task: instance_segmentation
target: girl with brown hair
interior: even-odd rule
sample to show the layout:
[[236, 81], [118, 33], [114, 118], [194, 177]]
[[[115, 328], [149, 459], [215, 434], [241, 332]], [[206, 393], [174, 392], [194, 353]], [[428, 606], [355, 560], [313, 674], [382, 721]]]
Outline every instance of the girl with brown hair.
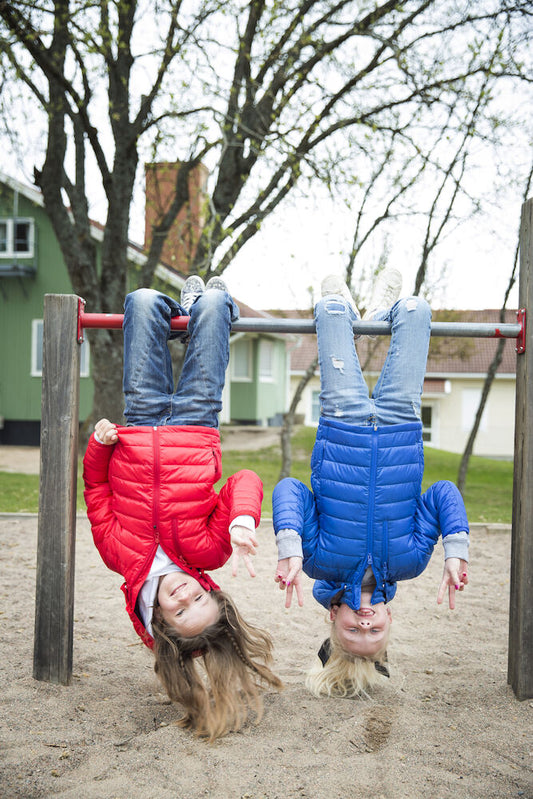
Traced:
[[[217, 494], [214, 488], [222, 473], [218, 419], [229, 352], [230, 323], [238, 318], [238, 309], [222, 281], [215, 277], [205, 286], [200, 278], [192, 275], [183, 286], [180, 304], [155, 290], [141, 289], [126, 296], [124, 319], [124, 389], [126, 426], [118, 426], [103, 418], [96, 425], [84, 458], [85, 497], [94, 541], [107, 567], [123, 575], [127, 611], [141, 640], [155, 652], [155, 670], [170, 698], [183, 706], [185, 712], [180, 724], [211, 740], [241, 727], [252, 712], [259, 721], [262, 713], [261, 688], [281, 688], [281, 682], [271, 670], [272, 642], [268, 633], [244, 621], [232, 601], [206, 572], [223, 566], [233, 551], [233, 574], [241, 556], [251, 577], [255, 575], [251, 559], [258, 545], [256, 534], [263, 492], [260, 478], [251, 470], [241, 470], [229, 478]], [[176, 390], [167, 340], [184, 335], [171, 330], [172, 317], [189, 314], [187, 351]]]

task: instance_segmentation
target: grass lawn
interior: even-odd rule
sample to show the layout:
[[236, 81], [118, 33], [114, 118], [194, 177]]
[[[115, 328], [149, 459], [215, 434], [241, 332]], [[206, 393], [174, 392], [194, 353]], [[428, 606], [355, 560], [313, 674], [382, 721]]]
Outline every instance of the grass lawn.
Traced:
[[[511, 523], [512, 505], [513, 462], [471, 457], [465, 492], [465, 503], [470, 522]], [[280, 467], [280, 454], [278, 445], [266, 449], [242, 452], [237, 451], [223, 452], [223, 480], [239, 469], [248, 468], [257, 472], [264, 481], [263, 516], [271, 517], [271, 493], [278, 479]], [[39, 476], [0, 472], [0, 512], [38, 512]], [[423, 489], [441, 478], [456, 481], [460, 459], [460, 455], [426, 447]], [[309, 459], [315, 436], [314, 428], [298, 428], [293, 438], [293, 462], [292, 475], [310, 485]], [[78, 510], [85, 510], [80, 464], [78, 482]]]

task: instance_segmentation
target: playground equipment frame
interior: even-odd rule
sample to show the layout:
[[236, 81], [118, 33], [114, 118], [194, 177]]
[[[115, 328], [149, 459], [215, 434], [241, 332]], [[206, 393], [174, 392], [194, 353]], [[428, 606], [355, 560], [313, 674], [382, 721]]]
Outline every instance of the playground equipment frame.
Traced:
[[[83, 300], [77, 296], [48, 294], [44, 301], [40, 481], [33, 674], [35, 679], [68, 685], [72, 676], [75, 532], [78, 451], [80, 343], [86, 328], [121, 328], [122, 314], [87, 314]], [[520, 231], [519, 309], [516, 324], [432, 323], [432, 335], [447, 336], [515, 338], [517, 351], [515, 440], [510, 587], [508, 680], [518, 700], [533, 698], [533, 536], [530, 529], [533, 518], [533, 346], [531, 330], [527, 330], [526, 315], [533, 305], [533, 198], [523, 204]], [[262, 318], [244, 318], [233, 324], [233, 330], [261, 332], [311, 333], [315, 330], [313, 320]], [[380, 322], [356, 322], [353, 332], [378, 335], [389, 333], [389, 324]], [[186, 329], [188, 317], [179, 317], [172, 321], [174, 329]]]

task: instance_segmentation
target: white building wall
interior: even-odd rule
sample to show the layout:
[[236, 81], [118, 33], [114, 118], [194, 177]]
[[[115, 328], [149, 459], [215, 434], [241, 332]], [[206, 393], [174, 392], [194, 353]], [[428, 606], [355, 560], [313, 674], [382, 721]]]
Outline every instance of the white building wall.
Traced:
[[[303, 417], [303, 424], [307, 426], [316, 426], [316, 422], [312, 421], [312, 405], [313, 391], [320, 391], [320, 382], [319, 377], [314, 376], [309, 382], [305, 388], [296, 410], [296, 414]], [[297, 375], [291, 374], [290, 379], [290, 395], [289, 404], [295, 392], [302, 375]]]
[[[493, 382], [474, 446], [474, 454], [483, 456], [512, 458], [514, 451], [515, 382], [514, 378], [499, 378]], [[473, 425], [483, 386], [483, 379], [450, 378], [451, 392], [446, 395], [442, 395], [439, 401], [439, 431], [440, 447], [449, 451], [462, 453]]]
[[230, 421], [231, 397], [231, 370], [229, 365], [228, 365], [225, 376], [225, 381], [222, 394], [222, 409], [219, 415], [219, 424], [228, 424]]

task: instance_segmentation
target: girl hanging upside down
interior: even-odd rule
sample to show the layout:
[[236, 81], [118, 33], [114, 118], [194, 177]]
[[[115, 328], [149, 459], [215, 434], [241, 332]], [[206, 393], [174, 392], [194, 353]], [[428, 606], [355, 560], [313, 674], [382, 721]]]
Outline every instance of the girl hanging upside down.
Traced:
[[[123, 576], [126, 607], [138, 635], [155, 654], [155, 670], [170, 698], [183, 706], [185, 713], [180, 724], [211, 740], [241, 727], [253, 710], [258, 721], [262, 714], [261, 690], [265, 687], [280, 688], [282, 683], [271, 670], [272, 642], [267, 632], [244, 621], [230, 596], [219, 588], [207, 572], [222, 566], [234, 551], [233, 574], [241, 556], [251, 577], [255, 576], [251, 559], [258, 545], [255, 530], [259, 522], [263, 491], [260, 478], [252, 471], [242, 470], [228, 479], [217, 496], [213, 486], [221, 478], [221, 457], [218, 419], [229, 352], [230, 323], [238, 318], [238, 309], [220, 278], [214, 278], [206, 285], [195, 275], [184, 283], [180, 304], [158, 292], [143, 288], [126, 296], [124, 319], [124, 383], [126, 427], [102, 419], [96, 425], [84, 458], [85, 495], [94, 541], [106, 565]], [[171, 318], [189, 314], [187, 353], [176, 391], [167, 340], [184, 335], [171, 330]]]
[[457, 488], [449, 481], [439, 481], [422, 494], [423, 448], [420, 406], [431, 328], [431, 311], [424, 299], [415, 296], [397, 301], [402, 278], [396, 269], [383, 273], [376, 297], [364, 318], [391, 322], [391, 339], [386, 361], [370, 398], [354, 345], [353, 322], [360, 317], [346, 284], [334, 275], [323, 280], [322, 297], [315, 309], [321, 384], [321, 415], [311, 461], [311, 491], [300, 481], [288, 477], [277, 485], [273, 494], [273, 517], [279, 557], [275, 580], [286, 593], [286, 608], [291, 605], [293, 590], [302, 605], [301, 569], [314, 580], [313, 595], [329, 612], [331, 624], [330, 635], [319, 650], [320, 664], [308, 674], [307, 686], [316, 694], [359, 695], [388, 674], [387, 646], [392, 618], [389, 604], [395, 594], [397, 581], [414, 578], [426, 568], [440, 533], [443, 539], [445, 566], [436, 602], [441, 603], [448, 589], [450, 609], [455, 608], [455, 593], [467, 585], [468, 525], [463, 500]]

